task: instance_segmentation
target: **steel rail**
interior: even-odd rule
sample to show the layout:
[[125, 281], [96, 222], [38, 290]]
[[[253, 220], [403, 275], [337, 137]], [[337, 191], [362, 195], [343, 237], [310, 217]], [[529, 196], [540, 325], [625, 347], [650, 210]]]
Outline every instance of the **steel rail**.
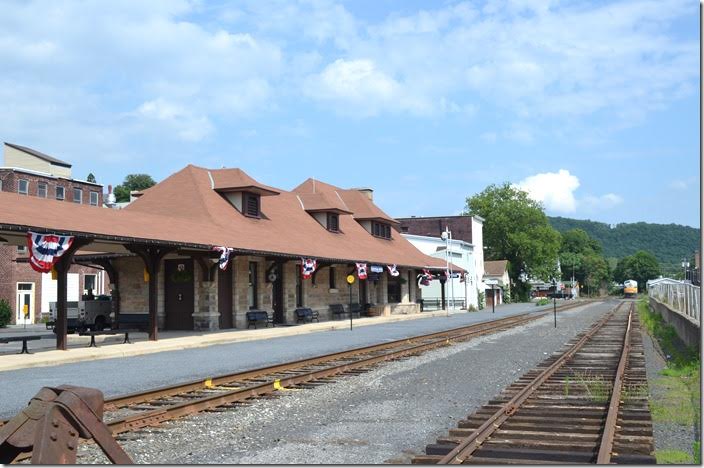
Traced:
[[609, 464], [611, 461], [611, 454], [613, 447], [614, 438], [616, 431], [621, 395], [621, 390], [625, 376], [625, 372], [630, 350], [630, 337], [632, 321], [632, 316], [634, 307], [632, 303], [629, 310], [627, 326], [624, 338], [624, 342], [620, 359], [615, 378], [607, 416], [604, 427], [604, 431], [600, 442], [600, 446], [597, 459], [597, 464]]
[[[382, 351], [389, 348], [423, 341], [425, 342], [386, 354], [374, 356], [311, 372], [284, 377], [256, 385], [201, 397], [113, 420], [106, 423], [114, 435], [147, 426], [156, 425], [169, 420], [273, 393], [285, 387], [298, 385], [313, 381], [321, 381], [332, 376], [353, 372], [357, 369], [371, 366], [380, 362], [411, 355], [416, 355], [428, 350], [449, 344], [453, 341], [469, 339], [527, 323], [545, 317], [550, 311], [542, 311], [517, 315], [456, 328], [364, 347], [257, 369], [211, 378], [208, 387], [203, 379], [180, 385], [170, 386], [114, 398], [105, 401], [106, 410], [122, 407], [185, 393], [213, 388], [217, 391], [217, 387], [235, 381], [241, 381], [267, 375], [276, 375], [297, 368], [304, 368], [357, 355], [362, 355]], [[560, 306], [558, 310], [562, 311], [589, 304], [594, 301], [579, 301]], [[18, 462], [28, 457], [21, 457], [14, 461]]]
[[558, 358], [555, 362], [545, 369], [526, 385], [510, 400], [490, 416], [486, 421], [441, 459], [437, 464], [461, 464], [489, 437], [511, 416], [517, 411], [521, 404], [527, 400], [545, 381], [559, 369], [613, 317], [624, 303], [619, 303], [609, 314], [598, 322], [579, 340]]
[[274, 380], [240, 389], [231, 390], [203, 397], [194, 398], [188, 401], [174, 404], [113, 420], [106, 423], [114, 435], [124, 432], [174, 419], [217, 407], [239, 402], [275, 392], [282, 388], [293, 386], [342, 374], [354, 370], [371, 366], [380, 362], [391, 360], [410, 355], [415, 355], [434, 348], [447, 345], [449, 340], [469, 339], [478, 336], [494, 332], [505, 327], [535, 320], [539, 316], [531, 316], [512, 324], [504, 323], [495, 323], [490, 327], [482, 329], [473, 329], [447, 337], [439, 337], [429, 342], [412, 345], [400, 350], [391, 351], [381, 355], [363, 358], [359, 360]]
[[[206, 380], [213, 386], [226, 385], [234, 381], [250, 379], [302, 367], [316, 365], [326, 361], [345, 358], [349, 356], [383, 350], [419, 340], [433, 339], [439, 337], [451, 339], [453, 334], [460, 333], [469, 329], [479, 330], [483, 327], [514, 325], [515, 326], [544, 317], [550, 311], [542, 311], [516, 315], [499, 319], [486, 321], [433, 333], [396, 340], [389, 342], [322, 355], [270, 366], [191, 381], [183, 383], [105, 399], [105, 412], [112, 411], [118, 408], [185, 393], [207, 389]], [[558, 306], [558, 312], [589, 304], [593, 301], [580, 301]], [[0, 423], [0, 428], [8, 421], [3, 419]]]
[[234, 381], [254, 378], [297, 368], [315, 365], [328, 361], [345, 358], [349, 356], [383, 350], [416, 341], [439, 338], [448, 338], [470, 329], [479, 330], [483, 327], [503, 326], [523, 323], [541, 318], [546, 314], [540, 313], [526, 313], [495, 320], [487, 321], [443, 331], [396, 340], [385, 343], [372, 345], [298, 360], [209, 378], [196, 380], [185, 383], [129, 394], [107, 399], [105, 403], [105, 409], [110, 410], [145, 401], [174, 395], [190, 391], [202, 390], [206, 388], [205, 381], [210, 380], [212, 385], [226, 385]]

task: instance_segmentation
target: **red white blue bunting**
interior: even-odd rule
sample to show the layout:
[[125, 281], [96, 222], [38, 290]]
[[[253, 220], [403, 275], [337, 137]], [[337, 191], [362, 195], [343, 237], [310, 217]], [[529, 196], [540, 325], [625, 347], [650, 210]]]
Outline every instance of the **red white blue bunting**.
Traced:
[[356, 263], [358, 278], [361, 280], [367, 279], [367, 264], [365, 263]]
[[418, 275], [419, 284], [425, 286], [426, 286], [430, 285], [430, 281], [433, 279], [433, 275], [428, 270], [424, 269], [421, 274]]
[[71, 245], [74, 239], [74, 236], [62, 236], [54, 234], [40, 234], [29, 231], [27, 235], [28, 248], [30, 253], [29, 263], [34, 270], [38, 272], [45, 273], [51, 271], [52, 267]]
[[214, 246], [213, 250], [220, 252], [219, 265], [220, 270], [226, 270], [229, 262], [230, 256], [235, 249], [222, 246]]
[[317, 267], [317, 262], [315, 259], [305, 258], [301, 258], [302, 263], [301, 268], [302, 278], [307, 279], [311, 278]]
[[388, 268], [389, 273], [392, 277], [396, 277], [400, 274], [397, 269], [397, 265], [393, 264], [395, 265], [387, 265], [387, 270]]

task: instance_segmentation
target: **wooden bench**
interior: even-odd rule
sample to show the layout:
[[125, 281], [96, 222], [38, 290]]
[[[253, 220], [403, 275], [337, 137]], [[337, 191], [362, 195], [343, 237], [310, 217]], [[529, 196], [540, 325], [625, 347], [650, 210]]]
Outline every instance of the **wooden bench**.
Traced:
[[319, 323], [319, 316], [318, 312], [313, 310], [309, 308], [296, 308], [295, 312], [297, 323], [301, 323], [312, 322], [314, 320]]
[[269, 316], [268, 312], [261, 310], [251, 310], [246, 312], [247, 326], [248, 329], [253, 324], [256, 330], [258, 323], [264, 323], [266, 328], [270, 324], [274, 327], [273, 318]]
[[15, 335], [13, 336], [6, 336], [0, 337], [0, 343], [6, 343], [22, 341], [22, 351], [18, 354], [30, 354], [27, 347], [27, 341], [39, 340], [46, 336], [42, 335], [27, 335], [23, 336], [19, 335]]
[[346, 314], [346, 312], [343, 305], [341, 304], [330, 304], [329, 307], [330, 310], [333, 318], [339, 318], [344, 315]]
[[118, 330], [127, 329], [147, 331], [149, 327], [149, 314], [124, 314], [120, 313], [118, 317], [116, 324], [116, 329]]
[[364, 310], [363, 306], [361, 304], [357, 303], [356, 304], [352, 304], [351, 307], [352, 314], [358, 316], [356, 317], [361, 317], [361, 315]]
[[135, 333], [141, 331], [136, 329], [124, 329], [120, 330], [111, 330], [91, 331], [87, 331], [79, 332], [79, 336], [90, 336], [91, 340], [88, 347], [97, 347], [95, 340], [95, 336], [102, 335], [117, 335], [124, 334], [125, 337], [123, 343], [124, 344], [128, 343], [131, 344], [131, 342], [129, 339], [129, 333]]

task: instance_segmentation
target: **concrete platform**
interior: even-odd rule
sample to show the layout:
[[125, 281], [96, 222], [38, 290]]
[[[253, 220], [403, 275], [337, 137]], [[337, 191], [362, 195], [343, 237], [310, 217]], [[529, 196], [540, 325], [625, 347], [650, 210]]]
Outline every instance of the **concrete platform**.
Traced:
[[[153, 353], [203, 347], [219, 344], [269, 339], [324, 331], [343, 330], [351, 328], [349, 320], [334, 320], [296, 325], [280, 326], [255, 329], [236, 329], [212, 332], [170, 331], [160, 331], [158, 341], [149, 341], [147, 332], [130, 333], [130, 344], [123, 344], [124, 335], [95, 336], [95, 341], [98, 347], [89, 347], [91, 337], [68, 334], [68, 351], [55, 350], [55, 339], [44, 339], [29, 342], [28, 346], [31, 354], [19, 354], [21, 343], [0, 344], [0, 371], [34, 367], [48, 366], [100, 359], [135, 356]], [[440, 310], [418, 314], [353, 318], [353, 328], [401, 321], [443, 316], [468, 312]], [[52, 334], [42, 325], [34, 325], [26, 328], [16, 327], [2, 329], [0, 334], [25, 335], [43, 335]]]

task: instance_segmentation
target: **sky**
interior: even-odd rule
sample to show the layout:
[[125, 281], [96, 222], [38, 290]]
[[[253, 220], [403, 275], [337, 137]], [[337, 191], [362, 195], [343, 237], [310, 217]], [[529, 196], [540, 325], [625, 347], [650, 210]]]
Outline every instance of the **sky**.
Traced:
[[544, 204], [546, 214], [613, 223], [642, 221], [700, 226], [699, 85], [699, 4], [690, 0], [576, 1], [531, 0], [463, 1], [362, 0], [348, 1], [81, 1], [5, 1], [0, 16], [0, 140], [34, 148], [73, 164], [73, 177], [83, 179], [92, 171], [99, 183], [117, 185], [130, 173], [148, 173], [158, 181], [189, 164], [211, 168], [238, 167], [265, 184], [289, 190], [311, 177], [345, 188], [372, 187], [377, 205], [393, 217], [454, 215], [463, 212], [466, 199], [492, 184], [513, 183]]

